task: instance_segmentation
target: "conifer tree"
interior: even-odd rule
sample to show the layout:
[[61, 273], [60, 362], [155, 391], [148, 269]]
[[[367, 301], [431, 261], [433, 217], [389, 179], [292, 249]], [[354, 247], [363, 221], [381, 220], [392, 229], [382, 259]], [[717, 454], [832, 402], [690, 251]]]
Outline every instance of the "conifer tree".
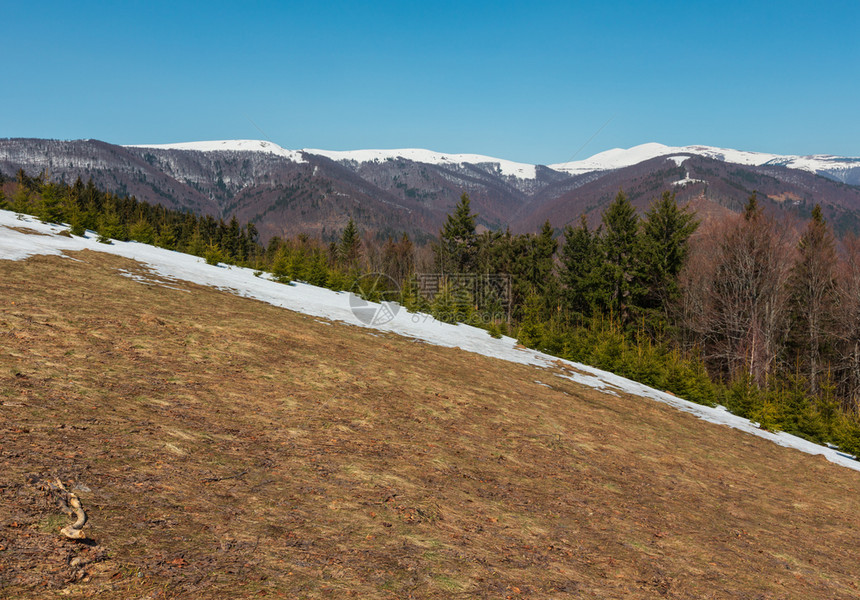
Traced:
[[152, 226], [142, 216], [134, 223], [133, 223], [129, 229], [129, 235], [130, 239], [146, 244], [152, 244], [154, 240], [154, 232]]
[[758, 218], [760, 214], [761, 209], [758, 205], [757, 198], [757, 192], [754, 190], [749, 198], [747, 203], [744, 209], [744, 219], [747, 221], [752, 221]]
[[804, 365], [811, 392], [817, 394], [819, 387], [819, 382], [827, 357], [828, 348], [835, 341], [836, 303], [836, 268], [837, 260], [834, 237], [822, 214], [821, 208], [817, 204], [812, 211], [812, 217], [798, 244], [797, 258], [792, 268], [789, 284], [791, 299], [791, 313], [794, 326], [791, 341]]
[[558, 244], [554, 237], [554, 232], [548, 220], [543, 226], [540, 233], [536, 235], [529, 234], [519, 237], [517, 256], [514, 262], [514, 275], [517, 280], [518, 296], [524, 301], [530, 296], [535, 296], [540, 307], [540, 317], [545, 320], [551, 318], [557, 305], [558, 283], [556, 278], [554, 257]]
[[49, 223], [59, 223], [63, 217], [61, 193], [58, 185], [51, 182], [42, 186], [41, 195], [36, 207], [37, 215], [42, 222]]
[[356, 226], [352, 218], [350, 218], [346, 227], [343, 232], [338, 249], [338, 257], [341, 264], [348, 270], [354, 270], [358, 269], [361, 255], [361, 248], [362, 242]]
[[325, 286], [329, 276], [329, 271], [327, 261], [323, 250], [317, 248], [313, 252], [307, 270], [307, 283], [320, 287]]
[[198, 256], [203, 256], [206, 250], [206, 246], [201, 233], [199, 224], [194, 229], [186, 245], [186, 252]]
[[19, 183], [12, 195], [11, 200], [11, 210], [20, 214], [27, 214], [31, 209], [31, 195], [28, 187]]
[[661, 312], [665, 317], [669, 304], [679, 297], [678, 277], [686, 261], [689, 250], [689, 239], [698, 227], [699, 223], [687, 208], [679, 209], [676, 202], [674, 192], [663, 192], [662, 197], [651, 205], [643, 223], [641, 255], [642, 263], [642, 272], [646, 289], [642, 304], [644, 309]]
[[564, 231], [565, 242], [562, 248], [561, 265], [561, 282], [564, 287], [564, 304], [570, 318], [579, 320], [590, 316], [593, 302], [593, 294], [595, 270], [599, 265], [599, 249], [597, 235], [591, 232], [588, 226], [585, 215], [581, 215], [579, 227], [567, 226]]
[[464, 193], [454, 210], [448, 217], [440, 233], [440, 239], [438, 244], [434, 246], [436, 265], [439, 272], [445, 274], [474, 272], [477, 265], [477, 251], [476, 214], [471, 213], [469, 196]]
[[626, 195], [621, 190], [603, 214], [603, 235], [601, 239], [601, 245], [603, 261], [598, 270], [599, 275], [598, 279], [603, 295], [602, 301], [606, 309], [624, 324], [630, 323], [634, 316], [634, 308], [642, 290], [640, 279], [638, 255], [639, 245], [639, 218]]

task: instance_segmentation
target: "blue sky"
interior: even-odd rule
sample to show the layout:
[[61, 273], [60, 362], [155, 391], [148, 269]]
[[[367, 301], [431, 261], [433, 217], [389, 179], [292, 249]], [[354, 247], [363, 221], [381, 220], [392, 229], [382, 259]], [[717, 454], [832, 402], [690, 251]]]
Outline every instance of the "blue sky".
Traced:
[[288, 148], [350, 149], [420, 147], [447, 152], [470, 152], [541, 164], [580, 159], [606, 149], [656, 141], [671, 145], [702, 144], [789, 154], [830, 153], [860, 157], [860, 2], [542, 2], [228, 2], [9, 3], [4, 7], [0, 51], [3, 79], [0, 95], [0, 137], [94, 138], [121, 144], [264, 138]]

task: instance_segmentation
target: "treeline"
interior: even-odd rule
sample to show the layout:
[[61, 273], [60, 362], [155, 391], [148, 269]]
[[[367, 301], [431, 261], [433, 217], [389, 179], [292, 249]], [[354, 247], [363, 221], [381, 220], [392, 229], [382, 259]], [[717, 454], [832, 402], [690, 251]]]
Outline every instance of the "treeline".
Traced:
[[[201, 256], [211, 263], [225, 262], [269, 272], [282, 283], [297, 280], [337, 290], [350, 290], [367, 273], [387, 275], [360, 289], [369, 299], [390, 298], [393, 290], [406, 308], [428, 312], [442, 320], [468, 322], [488, 329], [494, 335], [510, 334], [529, 347], [602, 368], [707, 405], [723, 404], [735, 413], [759, 422], [763, 428], [784, 430], [818, 442], [831, 442], [854, 454], [860, 453], [860, 241], [852, 237], [839, 244], [818, 208], [799, 232], [764, 215], [753, 194], [743, 214], [701, 227], [692, 211], [677, 206], [673, 193], [663, 193], [640, 218], [623, 192], [605, 209], [599, 227], [591, 229], [584, 219], [558, 233], [547, 223], [535, 234], [488, 231], [478, 233], [468, 197], [464, 195], [432, 245], [416, 245], [405, 235], [380, 240], [359, 231], [352, 219], [334, 242], [301, 235], [260, 244], [255, 226], [172, 210], [97, 190], [92, 183], [60, 184], [19, 172], [7, 198], [0, 192], [0, 207], [69, 225], [71, 235], [96, 230], [100, 240], [134, 240]], [[472, 285], [502, 274], [510, 282], [485, 295]], [[435, 273], [437, 286], [429, 291], [420, 287], [419, 273]]]
[[[297, 280], [338, 290], [349, 290], [362, 274], [371, 271], [388, 273], [399, 284], [407, 281], [414, 271], [414, 256], [417, 251], [404, 234], [399, 240], [388, 239], [383, 243], [369, 236], [363, 237], [351, 219], [339, 240], [329, 243], [303, 235], [290, 239], [274, 238], [265, 246], [260, 243], [254, 223], [240, 225], [235, 217], [227, 221], [175, 210], [98, 190], [91, 180], [85, 184], [79, 178], [72, 184], [51, 181], [43, 174], [31, 178], [20, 169], [9, 187], [2, 185], [8, 180], [0, 174], [0, 208], [35, 216], [44, 222], [69, 224], [69, 234], [81, 236], [88, 230], [96, 232], [99, 241], [110, 244], [112, 240], [141, 242], [202, 257], [210, 264], [224, 263], [270, 272], [282, 283]], [[12, 188], [7, 198], [2, 187]], [[370, 289], [368, 293], [375, 294], [381, 291]]]
[[[620, 192], [604, 213], [601, 227], [592, 232], [583, 218], [578, 225], [565, 227], [560, 245], [548, 222], [538, 234], [475, 233], [475, 216], [470, 213], [468, 196], [464, 196], [442, 229], [439, 242], [434, 246], [437, 267], [453, 272], [496, 272], [512, 274], [510, 331], [522, 344], [554, 355], [599, 367], [700, 403], [713, 405], [718, 401], [719, 389], [710, 380], [702, 358], [693, 350], [682, 351], [673, 334], [670, 315], [680, 296], [678, 280], [689, 251], [689, 240], [698, 224], [690, 211], [679, 209], [672, 194], [664, 194], [641, 220], [626, 196]], [[505, 331], [504, 322], [490, 325]]]
[[0, 194], [0, 207], [20, 213], [34, 215], [44, 222], [70, 224], [70, 234], [81, 236], [88, 230], [96, 231], [101, 242], [109, 243], [111, 239], [122, 241], [131, 240], [205, 257], [210, 261], [220, 261], [235, 264], [254, 264], [263, 253], [254, 224], [240, 226], [235, 218], [226, 223], [221, 219], [178, 211], [98, 190], [91, 180], [85, 185], [79, 177], [73, 185], [49, 181], [43, 174], [36, 177], [30, 177], [18, 170], [13, 191], [8, 198]]

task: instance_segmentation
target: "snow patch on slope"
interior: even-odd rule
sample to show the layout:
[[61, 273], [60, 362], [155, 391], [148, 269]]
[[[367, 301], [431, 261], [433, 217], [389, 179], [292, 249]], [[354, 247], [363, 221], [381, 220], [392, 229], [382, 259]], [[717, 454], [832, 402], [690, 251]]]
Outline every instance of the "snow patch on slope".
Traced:
[[[209, 265], [201, 258], [133, 242], [114, 242], [110, 245], [97, 243], [95, 234], [89, 231], [86, 238], [57, 236], [64, 227], [43, 224], [34, 218], [25, 216], [19, 220], [13, 212], [0, 210], [0, 259], [19, 260], [37, 254], [63, 255], [66, 250], [73, 251], [86, 249], [114, 254], [142, 262], [159, 277], [210, 286], [301, 313], [364, 327], [352, 312], [349, 294], [299, 283], [286, 285], [255, 275], [251, 269]], [[552, 369], [557, 377], [564, 377], [613, 395], [622, 392], [662, 402], [709, 422], [728, 426], [768, 440], [777, 444], [812, 454], [820, 454], [836, 464], [860, 471], [860, 463], [835, 449], [817, 445], [783, 432], [775, 433], [762, 430], [748, 420], [729, 413], [724, 409], [701, 406], [605, 371], [519, 347], [513, 337], [493, 338], [484, 330], [464, 325], [453, 325], [440, 322], [429, 315], [410, 313], [400, 309], [391, 321], [373, 328], [398, 334], [440, 346], [460, 348], [467, 351], [516, 363]], [[35, 232], [26, 233], [11, 228], [24, 228]]]
[[706, 181], [699, 179], [690, 178], [689, 172], [686, 172], [685, 176], [683, 179], [672, 182], [671, 181], [671, 185], [676, 186], [681, 186], [681, 187], [692, 184], [701, 183], [707, 183]]
[[204, 152], [259, 152], [281, 156], [293, 162], [301, 163], [306, 162], [300, 151], [287, 150], [271, 142], [260, 140], [220, 140], [216, 141], [205, 141], [163, 144], [135, 145], [129, 145], [125, 147], [138, 148], [148, 148], [166, 150], [186, 150]]
[[522, 179], [536, 179], [536, 167], [533, 165], [515, 162], [477, 154], [447, 154], [424, 149], [375, 149], [348, 151], [332, 151], [317, 149], [303, 149], [306, 153], [324, 156], [335, 161], [353, 161], [358, 163], [373, 162], [381, 162], [401, 158], [416, 162], [438, 165], [460, 165], [464, 164], [481, 165], [494, 165], [502, 175], [516, 177]]

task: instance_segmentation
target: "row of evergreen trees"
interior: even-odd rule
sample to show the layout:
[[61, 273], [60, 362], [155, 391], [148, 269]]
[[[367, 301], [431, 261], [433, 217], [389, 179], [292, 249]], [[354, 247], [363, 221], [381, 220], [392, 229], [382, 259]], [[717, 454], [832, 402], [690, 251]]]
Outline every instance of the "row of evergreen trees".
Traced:
[[251, 222], [241, 227], [235, 217], [228, 222], [208, 216], [200, 216], [138, 201], [133, 197], [120, 196], [98, 190], [91, 180], [85, 185], [79, 177], [72, 185], [50, 181], [43, 175], [31, 178], [19, 169], [16, 178], [16, 187], [7, 199], [0, 195], [0, 207], [20, 213], [35, 215], [44, 222], [69, 224], [72, 235], [83, 235], [86, 230], [96, 231], [100, 240], [107, 243], [112, 239], [123, 241], [131, 240], [205, 257], [209, 260], [243, 264], [253, 264], [262, 252], [255, 226]]
[[[51, 181], [43, 174], [32, 178], [19, 169], [14, 181], [13, 190], [7, 198], [1, 189], [5, 179], [0, 175], [0, 208], [33, 215], [45, 222], [69, 224], [69, 234], [81, 236], [88, 230], [96, 232], [99, 241], [110, 244], [112, 240], [141, 242], [202, 257], [211, 264], [223, 263], [248, 267], [273, 273], [276, 279], [283, 282], [298, 280], [339, 290], [348, 290], [367, 268], [365, 244], [355, 224], [350, 220], [339, 241], [326, 244], [304, 235], [288, 240], [274, 237], [265, 248], [259, 241], [257, 229], [252, 222], [240, 226], [235, 216], [228, 221], [175, 210], [98, 190], [91, 180], [85, 185], [79, 177], [72, 185]], [[388, 241], [383, 249], [383, 267], [399, 275], [398, 281], [405, 280], [412, 271], [412, 243], [405, 235], [399, 242]]]

